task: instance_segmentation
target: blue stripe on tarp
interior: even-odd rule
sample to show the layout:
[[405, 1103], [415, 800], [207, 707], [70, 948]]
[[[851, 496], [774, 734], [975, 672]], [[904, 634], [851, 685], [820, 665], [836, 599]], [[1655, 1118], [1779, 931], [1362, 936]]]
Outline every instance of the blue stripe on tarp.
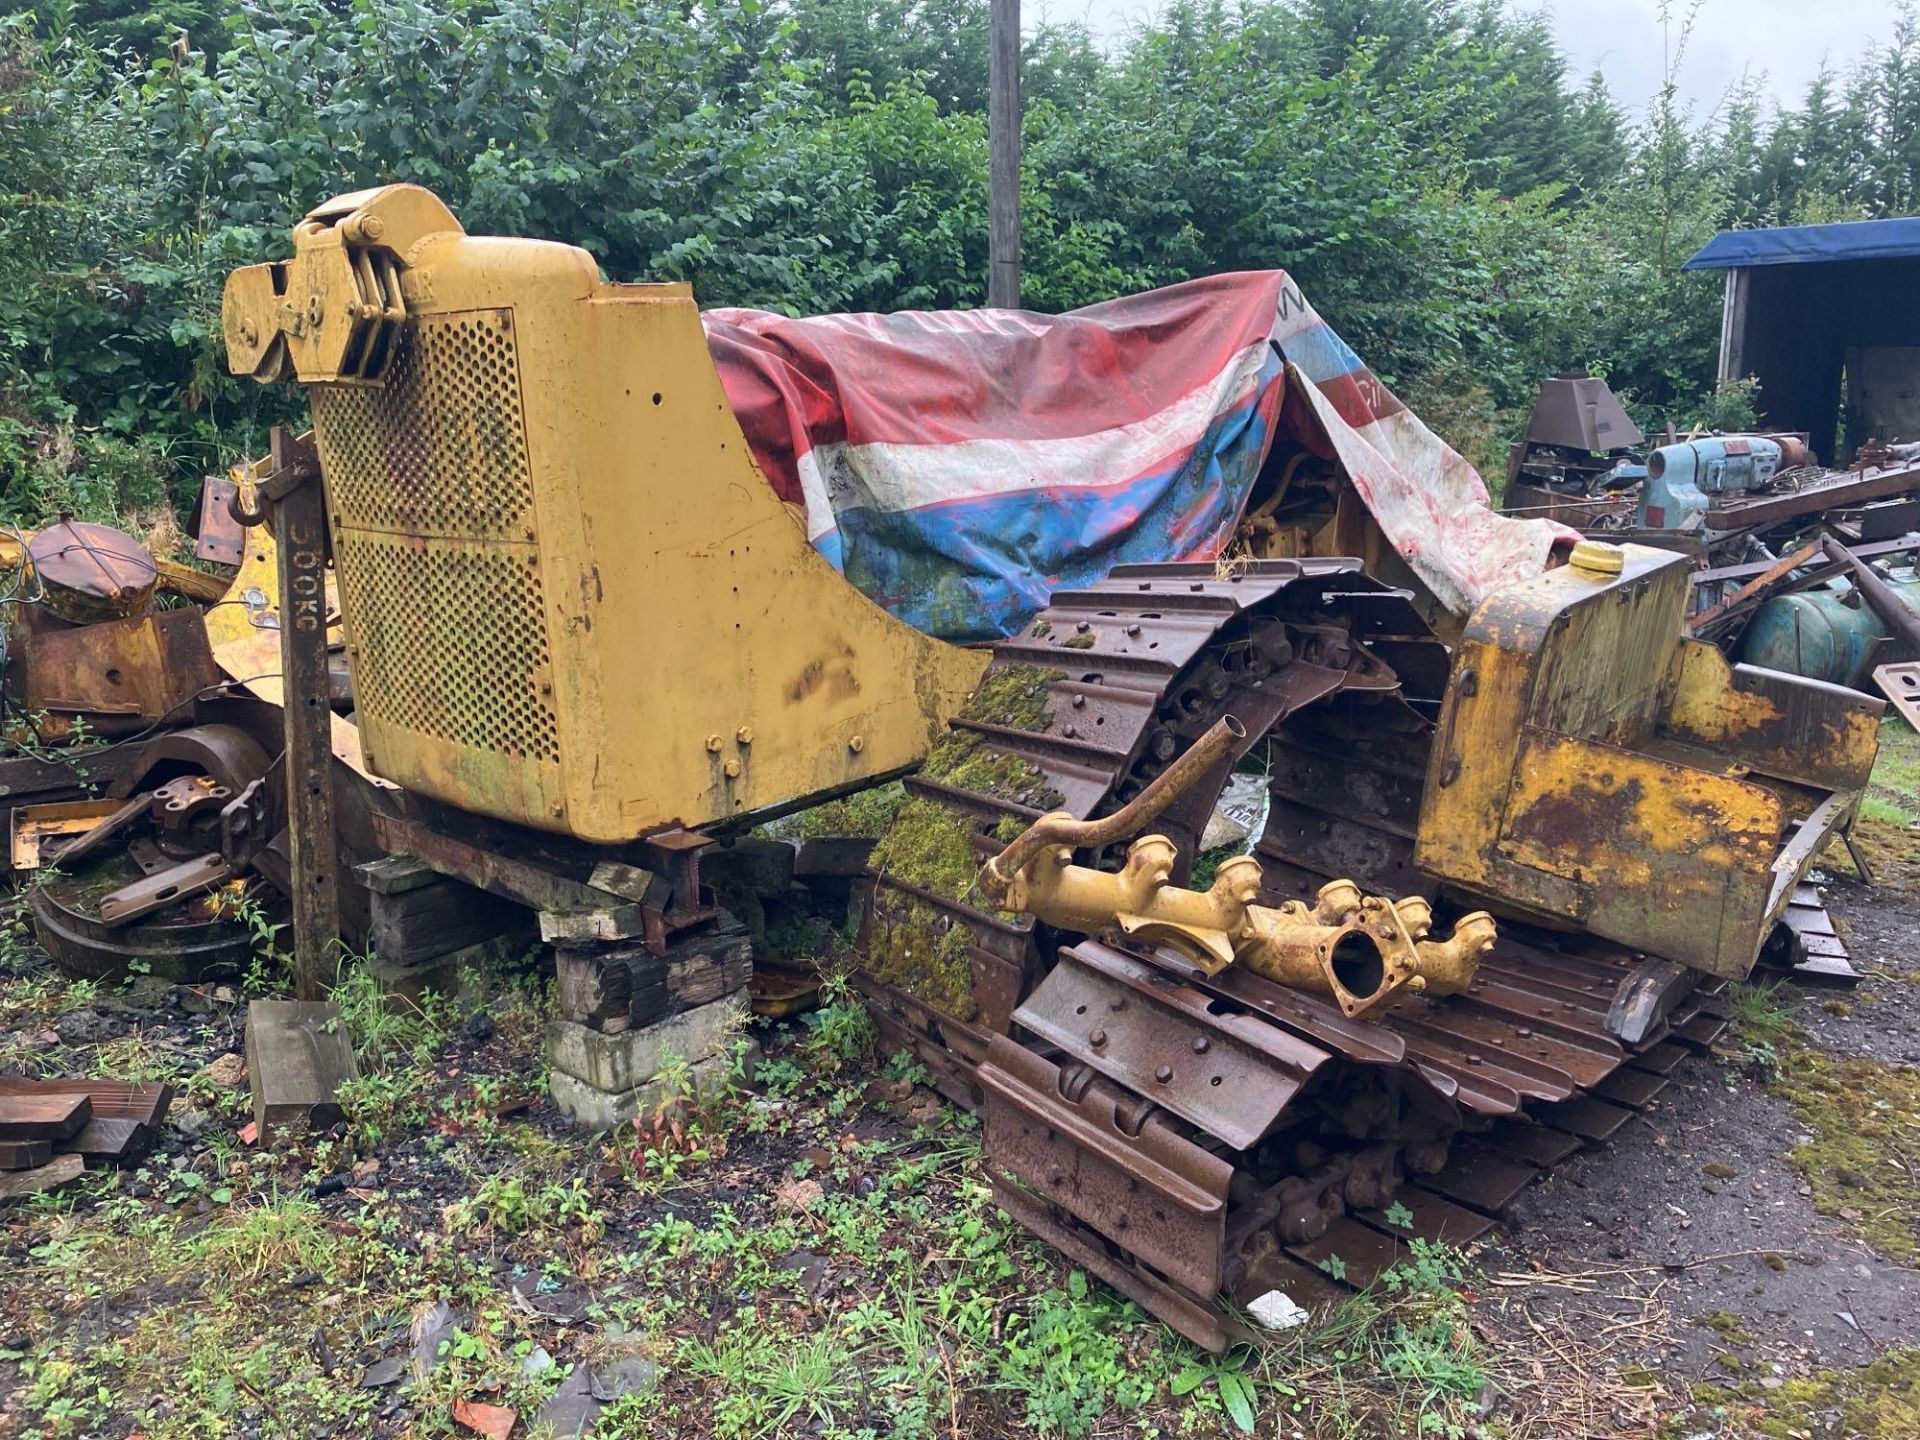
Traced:
[[1315, 384], [1321, 384], [1338, 377], [1360, 371], [1366, 368], [1355, 352], [1327, 324], [1321, 323], [1279, 341], [1287, 360], [1293, 363]]
[[816, 548], [868, 597], [914, 628], [955, 643], [1000, 639], [1016, 631], [1048, 604], [1053, 590], [1092, 583], [1122, 563], [1160, 563], [1186, 557], [1221, 537], [1240, 512], [1270, 445], [1270, 427], [1258, 407], [1283, 367], [1276, 356], [1261, 371], [1261, 383], [1250, 400], [1216, 419], [1184, 459], [1157, 473], [1109, 487], [1068, 487], [989, 496], [894, 512], [856, 506], [838, 513], [839, 528], [817, 539]]
[[1683, 264], [1682, 270], [1725, 269], [1751, 266], [1920, 256], [1920, 216], [1832, 224], [1722, 231]]

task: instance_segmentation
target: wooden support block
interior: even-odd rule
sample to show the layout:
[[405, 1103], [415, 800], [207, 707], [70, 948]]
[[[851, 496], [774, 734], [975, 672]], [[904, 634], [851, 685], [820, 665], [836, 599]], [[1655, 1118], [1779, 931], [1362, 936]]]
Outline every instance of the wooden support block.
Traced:
[[263, 1142], [275, 1133], [327, 1128], [344, 1118], [336, 1093], [342, 1083], [358, 1077], [357, 1063], [338, 1008], [332, 1002], [255, 1000], [249, 1004], [245, 1047], [252, 1089], [253, 1115]]
[[728, 924], [678, 936], [665, 956], [656, 957], [640, 945], [570, 941], [556, 944], [557, 997], [562, 1018], [611, 1034], [629, 1027], [641, 1027], [744, 990], [752, 978], [752, 945], [744, 928]]
[[88, 1168], [135, 1165], [150, 1154], [157, 1140], [156, 1130], [135, 1119], [95, 1117], [72, 1139], [61, 1144], [62, 1153], [80, 1154]]
[[85, 1094], [56, 1094], [52, 1095], [17, 1095], [0, 1097], [0, 1140], [36, 1140], [65, 1141], [78, 1133], [92, 1117], [92, 1103]]
[[161, 1125], [174, 1093], [171, 1085], [159, 1082], [138, 1083], [63, 1077], [36, 1080], [14, 1077], [0, 1077], [0, 1100], [13, 1096], [38, 1097], [84, 1095], [91, 1100], [93, 1119], [132, 1119], [155, 1129]]
[[82, 1157], [76, 1154], [61, 1154], [35, 1169], [0, 1173], [0, 1200], [22, 1197], [56, 1188], [80, 1177], [85, 1167]]
[[53, 1157], [52, 1142], [48, 1140], [0, 1140], [0, 1171], [14, 1171], [34, 1168], [47, 1163]]
[[440, 882], [444, 877], [414, 857], [403, 855], [389, 855], [354, 867], [356, 877], [365, 888], [374, 893], [384, 895], [399, 894]]
[[531, 945], [533, 937], [533, 915], [525, 908], [457, 880], [435, 876], [430, 883], [408, 884], [403, 890], [371, 890], [369, 940], [374, 955], [389, 965], [415, 966], [508, 934], [524, 934]]

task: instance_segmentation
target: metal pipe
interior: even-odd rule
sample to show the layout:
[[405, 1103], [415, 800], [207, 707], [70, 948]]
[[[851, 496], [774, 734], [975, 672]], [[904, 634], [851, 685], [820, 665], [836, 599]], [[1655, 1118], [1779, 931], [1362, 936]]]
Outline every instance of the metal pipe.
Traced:
[[1062, 812], [1043, 816], [987, 863], [985, 881], [993, 892], [1004, 895], [1006, 886], [1042, 850], [1051, 844], [1080, 848], [1104, 845], [1139, 832], [1173, 802], [1179, 794], [1221, 759], [1246, 733], [1244, 726], [1232, 715], [1224, 716], [1122, 809], [1098, 820], [1077, 820]]
[[1920, 619], [1872, 569], [1831, 536], [1822, 538], [1821, 546], [1828, 558], [1846, 568], [1863, 598], [1876, 615], [1916, 653], [1920, 653]]

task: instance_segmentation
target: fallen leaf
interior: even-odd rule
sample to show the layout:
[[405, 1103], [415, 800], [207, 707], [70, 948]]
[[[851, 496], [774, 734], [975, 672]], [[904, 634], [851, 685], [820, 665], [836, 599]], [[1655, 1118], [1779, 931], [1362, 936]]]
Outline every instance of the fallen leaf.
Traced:
[[492, 1440], [506, 1440], [517, 1421], [517, 1412], [510, 1408], [456, 1398], [452, 1407], [452, 1416], [457, 1423]]
[[798, 1179], [789, 1177], [775, 1186], [773, 1197], [776, 1208], [793, 1211], [806, 1211], [821, 1202], [824, 1194], [822, 1186], [812, 1179]]
[[378, 1174], [380, 1167], [379, 1159], [370, 1157], [353, 1166], [353, 1174], [356, 1179], [364, 1180]]

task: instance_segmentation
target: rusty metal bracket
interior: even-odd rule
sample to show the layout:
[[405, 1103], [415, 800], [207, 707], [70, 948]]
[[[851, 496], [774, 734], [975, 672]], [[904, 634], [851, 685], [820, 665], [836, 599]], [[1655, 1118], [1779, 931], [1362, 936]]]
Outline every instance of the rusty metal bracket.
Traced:
[[217, 886], [233, 877], [223, 855], [210, 853], [146, 876], [103, 897], [98, 906], [99, 921], [105, 927], [119, 927], [170, 905], [183, 898]]

